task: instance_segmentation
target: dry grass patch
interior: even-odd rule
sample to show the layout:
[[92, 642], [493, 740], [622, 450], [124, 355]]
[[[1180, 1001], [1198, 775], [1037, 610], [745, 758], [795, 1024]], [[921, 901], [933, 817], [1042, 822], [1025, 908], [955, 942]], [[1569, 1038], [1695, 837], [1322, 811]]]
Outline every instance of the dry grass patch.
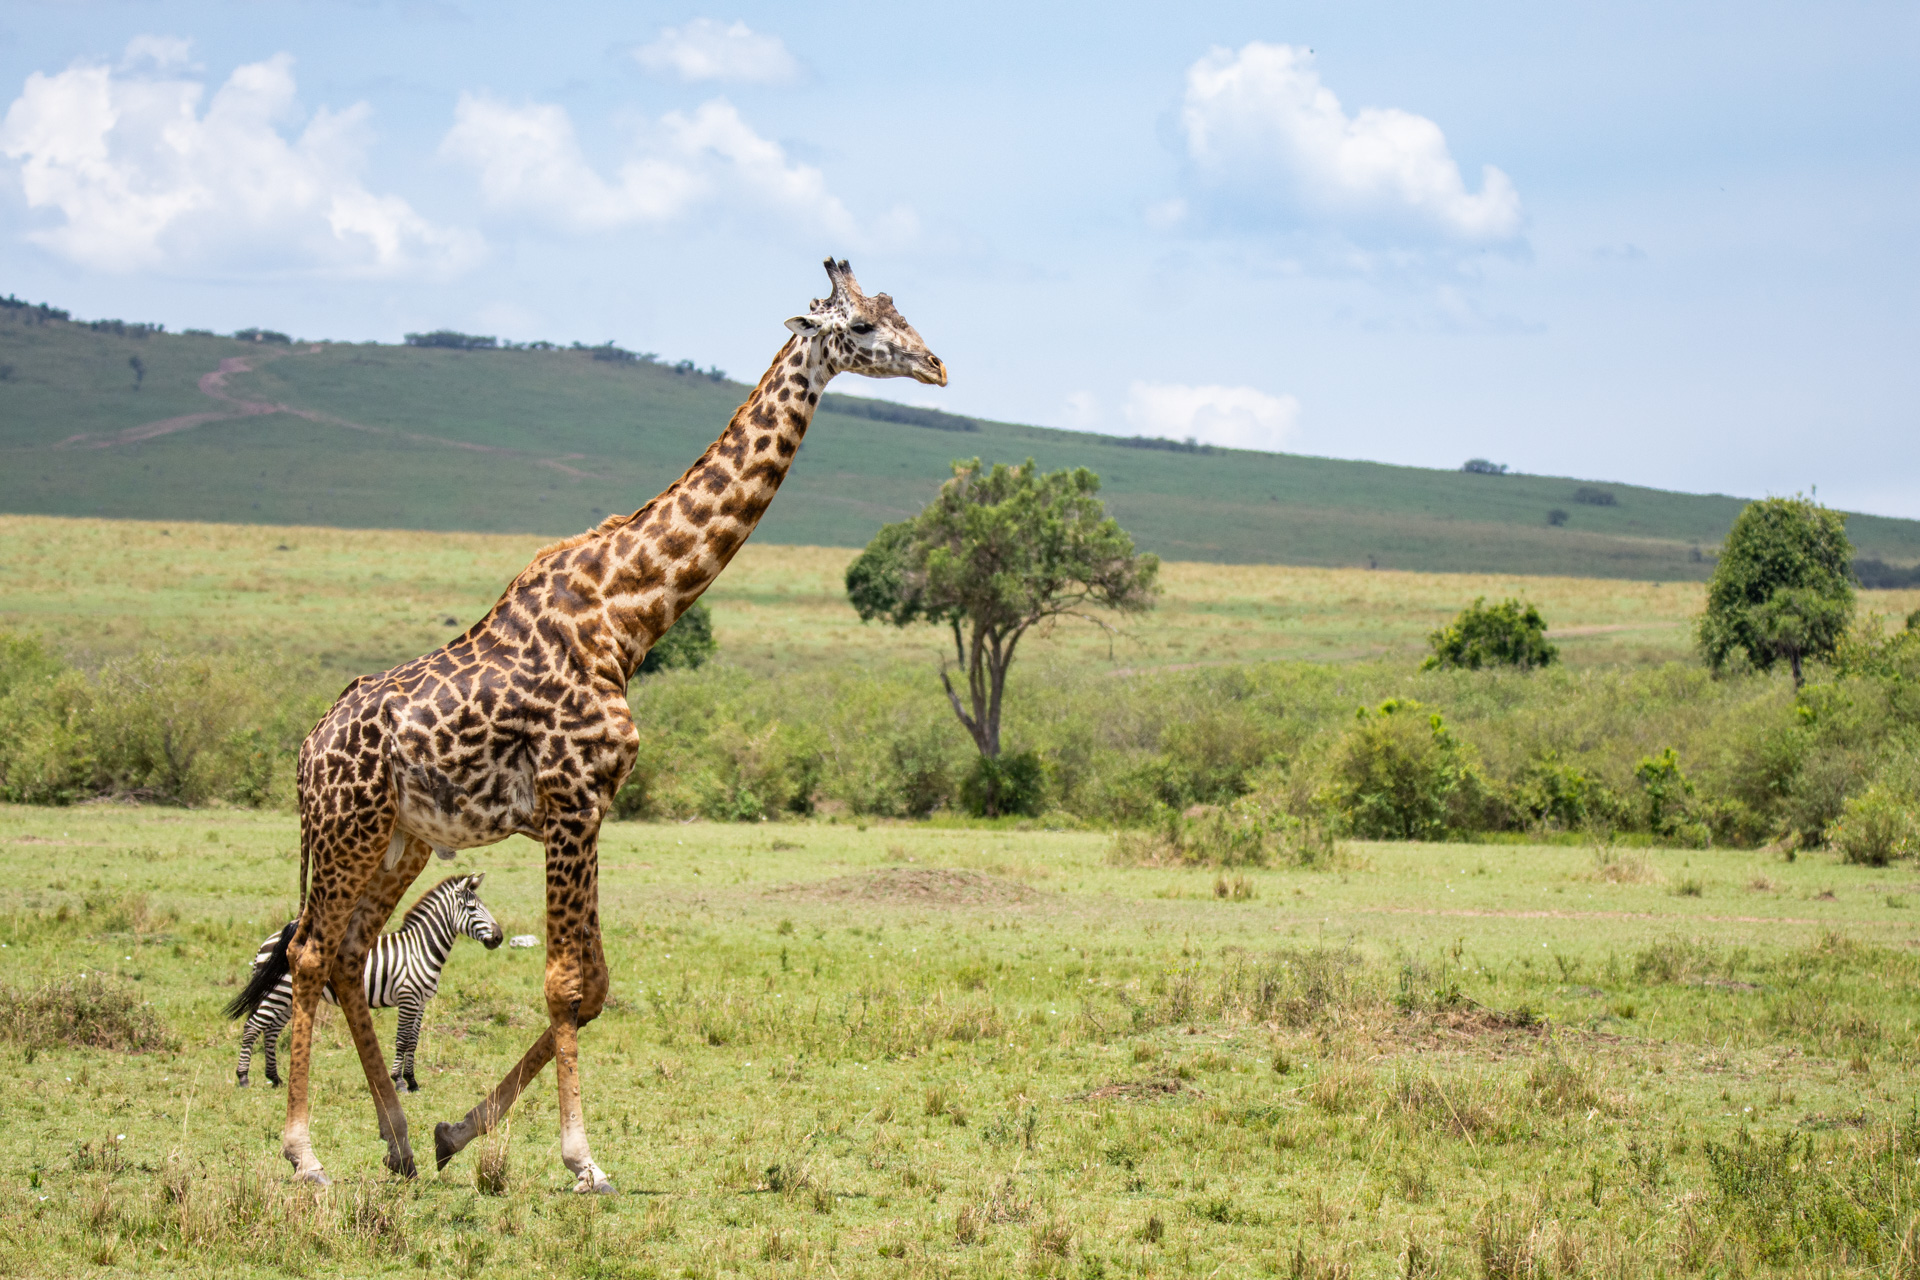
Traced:
[[769, 895], [834, 902], [854, 901], [915, 906], [982, 906], [1020, 904], [1033, 901], [1040, 896], [1027, 886], [982, 872], [949, 868], [891, 868], [869, 873], [839, 877], [821, 882], [783, 886], [768, 891]]
[[58, 1047], [91, 1048], [137, 1052], [166, 1049], [174, 1044], [162, 1023], [142, 998], [138, 986], [92, 975], [76, 979], [60, 979], [28, 991], [0, 984], [0, 1037], [19, 1043], [30, 1052]]

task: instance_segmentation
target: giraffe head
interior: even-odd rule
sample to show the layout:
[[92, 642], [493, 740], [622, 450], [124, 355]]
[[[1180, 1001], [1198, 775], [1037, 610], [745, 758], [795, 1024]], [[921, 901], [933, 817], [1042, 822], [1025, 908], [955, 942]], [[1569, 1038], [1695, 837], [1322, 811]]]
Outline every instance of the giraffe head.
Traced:
[[876, 378], [911, 377], [920, 382], [943, 386], [947, 384], [947, 370], [941, 360], [930, 352], [920, 336], [895, 308], [890, 296], [883, 293], [869, 297], [862, 292], [847, 262], [829, 259], [824, 263], [833, 289], [826, 299], [814, 299], [807, 314], [789, 319], [785, 325], [800, 337], [824, 342], [829, 367], [835, 372], [849, 372]]

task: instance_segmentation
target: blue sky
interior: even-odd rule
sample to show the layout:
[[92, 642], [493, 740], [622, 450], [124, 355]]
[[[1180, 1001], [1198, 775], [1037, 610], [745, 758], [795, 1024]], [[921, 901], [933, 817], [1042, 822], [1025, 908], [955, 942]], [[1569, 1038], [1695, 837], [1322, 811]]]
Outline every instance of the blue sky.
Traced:
[[299, 4], [12, 3], [0, 15], [0, 290], [102, 316], [225, 330], [258, 324], [312, 337], [385, 339], [436, 326], [524, 339], [607, 341], [755, 377], [785, 336], [779, 322], [823, 291], [822, 256], [848, 256], [869, 291], [888, 291], [954, 372], [944, 392], [901, 383], [839, 386], [1006, 419], [1437, 467], [1482, 455], [1521, 470], [1754, 495], [1810, 490], [1839, 507], [1920, 517], [1920, 10], [1910, 4], [1317, 5], [1043, 6]]

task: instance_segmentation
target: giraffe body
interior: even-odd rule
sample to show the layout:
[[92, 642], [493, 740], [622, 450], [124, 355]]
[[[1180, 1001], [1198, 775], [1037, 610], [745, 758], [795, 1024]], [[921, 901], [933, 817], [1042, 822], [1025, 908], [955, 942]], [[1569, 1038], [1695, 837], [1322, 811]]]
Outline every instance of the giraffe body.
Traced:
[[546, 856], [547, 913], [545, 994], [549, 1025], [506, 1078], [461, 1121], [435, 1128], [436, 1159], [442, 1167], [474, 1137], [491, 1129], [550, 1058], [557, 1064], [563, 1159], [580, 1191], [611, 1192], [612, 1184], [592, 1159], [585, 1131], [577, 1057], [578, 1031], [603, 1008], [609, 982], [598, 921], [597, 840], [600, 823], [635, 760], [640, 736], [626, 705], [626, 686], [648, 650], [724, 568], [763, 515], [790, 467], [828, 380], [842, 371], [946, 385], [946, 370], [884, 294], [865, 297], [845, 262], [827, 262], [832, 294], [786, 324], [793, 334], [720, 436], [681, 478], [643, 508], [540, 551], [480, 622], [439, 650], [351, 684], [303, 743], [297, 771], [302, 829], [303, 910], [287, 952], [294, 981], [287, 1114], [282, 1149], [300, 1179], [327, 1181], [308, 1136], [312, 1018], [322, 987], [333, 987], [366, 1075], [391, 1170], [410, 1176], [416, 1171], [406, 1122], [373, 1029], [360, 979], [366, 953], [406, 888], [437, 850], [472, 848], [520, 834], [542, 841]]

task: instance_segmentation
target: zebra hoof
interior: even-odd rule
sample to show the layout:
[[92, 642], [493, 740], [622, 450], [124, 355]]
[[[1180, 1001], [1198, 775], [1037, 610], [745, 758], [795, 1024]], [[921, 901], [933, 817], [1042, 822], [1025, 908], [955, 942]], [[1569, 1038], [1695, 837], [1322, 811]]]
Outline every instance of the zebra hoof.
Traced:
[[443, 1170], [461, 1148], [452, 1141], [453, 1125], [445, 1122], [436, 1124], [434, 1134], [436, 1158], [436, 1171]]
[[251, 1087], [249, 1077], [245, 1074], [238, 1074], [236, 1087], [243, 1088]]
[[410, 1077], [405, 1081], [407, 1091], [410, 1093], [416, 1093], [420, 1091], [420, 1087], [416, 1080]]

